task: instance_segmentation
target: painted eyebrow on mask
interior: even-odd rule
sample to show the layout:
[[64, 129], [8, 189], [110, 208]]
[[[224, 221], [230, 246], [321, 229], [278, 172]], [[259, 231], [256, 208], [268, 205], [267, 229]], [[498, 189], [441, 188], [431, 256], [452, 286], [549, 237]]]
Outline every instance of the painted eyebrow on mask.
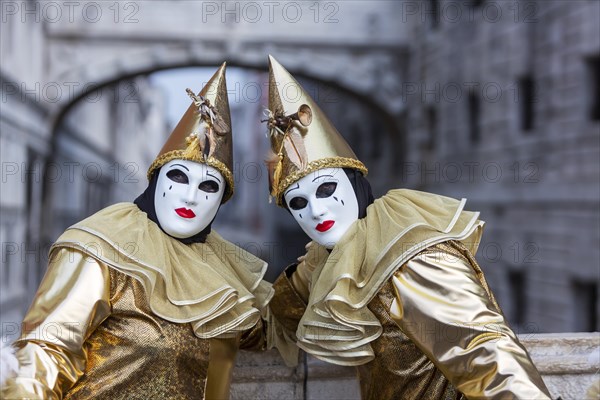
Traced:
[[329, 177], [333, 178], [335, 176], [327, 174], [326, 175], [322, 175], [318, 176], [313, 179], [313, 182], [320, 178], [325, 177]]
[[300, 184], [296, 183], [296, 187], [291, 188], [287, 190], [284, 194], [285, 197], [289, 192], [291, 192], [293, 190], [299, 189], [299, 185]]
[[189, 172], [189, 169], [183, 165], [181, 164], [174, 164], [169, 167], [172, 168], [176, 166], [179, 166], [183, 168]]
[[207, 175], [212, 177], [216, 179], [219, 183], [221, 183], [220, 179], [216, 176], [212, 175], [211, 173], [207, 171]]

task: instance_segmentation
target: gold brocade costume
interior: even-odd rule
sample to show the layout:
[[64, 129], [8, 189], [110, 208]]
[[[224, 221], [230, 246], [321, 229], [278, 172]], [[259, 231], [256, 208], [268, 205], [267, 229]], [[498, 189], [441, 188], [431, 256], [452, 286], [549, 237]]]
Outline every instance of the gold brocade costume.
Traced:
[[237, 348], [262, 349], [265, 345], [261, 313], [272, 294], [271, 285], [261, 280], [266, 268], [264, 262], [221, 238], [213, 231], [205, 242], [186, 245], [166, 235], [132, 203], [121, 203], [105, 209], [68, 229], [52, 247], [49, 267], [24, 321], [22, 336], [15, 344], [20, 365], [18, 376], [8, 381], [2, 391], [2, 398], [86, 399], [99, 398], [122, 399], [204, 399], [228, 398], [230, 380]]
[[393, 190], [367, 208], [367, 216], [353, 224], [329, 254], [323, 247], [313, 243], [295, 270], [291, 267], [274, 283], [275, 295], [270, 305], [269, 339], [281, 352], [288, 363], [297, 361], [294, 343], [314, 356], [336, 364], [357, 366], [363, 399], [473, 399], [496, 398], [549, 399], [549, 393], [526, 351], [507, 324], [473, 256], [478, 246], [483, 223], [477, 219], [478, 213], [463, 212], [464, 203], [441, 196], [408, 190]]

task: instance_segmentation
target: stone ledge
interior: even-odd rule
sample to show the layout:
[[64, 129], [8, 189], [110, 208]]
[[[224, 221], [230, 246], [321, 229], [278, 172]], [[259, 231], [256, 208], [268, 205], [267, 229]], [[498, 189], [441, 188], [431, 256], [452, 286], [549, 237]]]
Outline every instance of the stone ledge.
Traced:
[[[287, 368], [275, 350], [261, 353], [240, 352], [234, 375], [234, 382], [232, 388], [232, 399], [329, 399], [360, 400], [360, 391], [354, 368], [332, 365], [309, 356], [302, 356], [300, 364], [294, 368]], [[593, 385], [600, 385], [600, 333], [560, 333], [519, 335], [520, 339], [529, 352], [554, 397], [561, 396], [563, 400], [600, 399], [598, 388], [592, 389]]]
[[521, 335], [520, 340], [525, 345], [541, 373], [544, 375], [554, 375], [598, 373], [600, 360], [600, 333], [576, 333], [562, 334], [558, 333], [554, 334]]

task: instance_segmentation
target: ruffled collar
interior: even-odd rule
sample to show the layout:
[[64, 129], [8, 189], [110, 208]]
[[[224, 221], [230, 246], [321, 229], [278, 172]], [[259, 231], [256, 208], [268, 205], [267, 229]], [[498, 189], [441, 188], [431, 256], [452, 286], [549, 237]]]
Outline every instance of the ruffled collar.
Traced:
[[268, 266], [265, 262], [222, 238], [214, 231], [208, 235], [205, 243], [184, 244], [167, 235], [132, 203], [119, 203], [104, 209], [67, 229], [51, 248], [50, 253], [62, 247], [76, 248], [105, 263], [112, 268], [136, 279], [144, 286], [148, 302], [152, 310], [158, 316], [174, 323], [191, 323], [196, 336], [202, 338], [233, 336], [253, 327], [260, 318], [261, 312], [272, 296], [271, 284], [261, 280]]
[[[382, 332], [381, 324], [367, 306], [382, 286], [398, 268], [427, 247], [449, 240], [460, 240], [474, 255], [479, 243], [483, 222], [478, 220], [479, 213], [464, 211], [465, 198], [460, 201], [446, 197], [428, 193], [403, 189], [393, 190], [373, 203], [367, 210], [367, 216], [353, 224], [328, 256], [316, 261], [317, 266], [312, 276], [308, 305], [297, 329], [298, 346], [318, 358], [340, 365], [361, 365], [375, 358], [370, 343], [379, 337]], [[318, 257], [326, 253], [315, 243], [306, 257]]]

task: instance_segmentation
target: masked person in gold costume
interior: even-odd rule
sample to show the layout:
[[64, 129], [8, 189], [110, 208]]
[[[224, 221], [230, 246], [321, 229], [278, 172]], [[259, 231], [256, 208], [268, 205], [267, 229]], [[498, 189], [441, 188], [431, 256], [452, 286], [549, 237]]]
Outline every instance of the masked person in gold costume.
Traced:
[[271, 285], [261, 280], [267, 267], [264, 262], [223, 239], [210, 228], [218, 209], [233, 195], [231, 123], [223, 64], [197, 96], [188, 90], [193, 102], [148, 170], [149, 187], [134, 203], [120, 203], [104, 209], [67, 229], [51, 248], [49, 267], [23, 323], [22, 337], [13, 344], [19, 364], [16, 376], [8, 380], [2, 390], [2, 398], [87, 399], [228, 399], [231, 375], [237, 348], [262, 349], [266, 344], [261, 313], [272, 294]]
[[270, 161], [270, 191], [278, 205], [286, 207], [312, 241], [298, 263], [287, 268], [274, 283], [275, 295], [270, 304], [269, 339], [289, 364], [297, 363], [297, 347], [320, 359], [340, 365], [357, 367], [362, 397], [369, 400], [491, 398], [547, 399], [550, 394], [527, 352], [508, 325], [474, 258], [484, 223], [478, 219], [479, 213], [464, 211], [464, 201], [412, 190], [392, 190], [382, 197], [374, 200], [365, 177], [367, 170], [319, 108], [294, 79], [274, 58], [270, 57], [268, 128], [273, 155]]

